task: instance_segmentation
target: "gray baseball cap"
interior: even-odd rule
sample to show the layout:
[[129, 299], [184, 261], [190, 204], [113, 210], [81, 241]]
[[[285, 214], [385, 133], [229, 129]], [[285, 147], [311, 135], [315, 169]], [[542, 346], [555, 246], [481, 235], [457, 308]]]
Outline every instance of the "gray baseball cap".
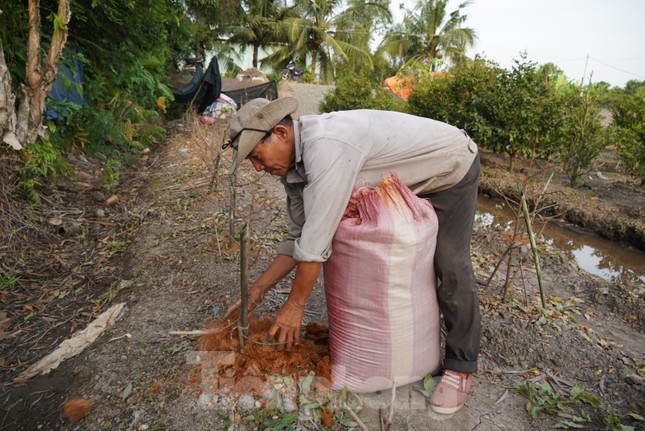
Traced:
[[233, 147], [233, 161], [228, 174], [233, 174], [242, 161], [249, 155], [258, 142], [271, 133], [272, 129], [276, 125], [286, 116], [294, 113], [298, 107], [298, 100], [292, 97], [285, 97], [271, 101], [261, 98], [254, 99], [246, 103], [240, 110], [235, 113], [230, 122], [228, 128], [229, 141], [222, 148]]

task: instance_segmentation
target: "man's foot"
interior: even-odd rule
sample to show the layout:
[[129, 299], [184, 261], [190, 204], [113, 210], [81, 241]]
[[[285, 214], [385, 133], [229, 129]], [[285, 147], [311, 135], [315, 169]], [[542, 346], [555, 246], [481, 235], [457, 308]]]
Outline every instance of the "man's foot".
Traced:
[[472, 375], [468, 374], [464, 374], [451, 370], [446, 369], [439, 383], [433, 392], [430, 401], [431, 409], [436, 412], [442, 414], [451, 414], [456, 412], [463, 407], [473, 383]]

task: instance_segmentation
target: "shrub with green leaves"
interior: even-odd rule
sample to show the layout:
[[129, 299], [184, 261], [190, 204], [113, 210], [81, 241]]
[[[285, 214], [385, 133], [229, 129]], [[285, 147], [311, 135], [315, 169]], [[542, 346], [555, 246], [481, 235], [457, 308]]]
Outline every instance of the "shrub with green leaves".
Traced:
[[606, 127], [602, 125], [600, 117], [600, 96], [604, 88], [588, 85], [583, 87], [573, 84], [563, 87], [562, 98], [563, 115], [565, 120], [562, 125], [561, 144], [559, 148], [559, 156], [572, 186], [581, 182], [581, 177], [592, 165], [608, 144], [610, 140], [610, 135]]
[[645, 81], [629, 81], [623, 89], [613, 91], [610, 108], [620, 150], [620, 155], [629, 173], [640, 180], [641, 185], [645, 185]]
[[414, 114], [440, 120], [464, 129], [481, 146], [499, 153], [506, 153], [510, 159], [509, 170], [512, 170], [514, 157], [547, 157], [555, 151], [553, 145], [557, 140], [563, 118], [552, 80], [558, 72], [546, 67], [539, 67], [523, 54], [516, 62], [511, 71], [503, 70], [496, 65], [483, 59], [463, 63], [453, 68], [444, 76], [430, 75], [418, 78], [409, 101], [410, 111]]
[[461, 63], [453, 68], [446, 74], [433, 74], [418, 68], [414, 70], [414, 78], [416, 83], [409, 101], [410, 110], [413, 114], [446, 122], [467, 131], [478, 143], [487, 144], [492, 133], [490, 119], [499, 102], [499, 76], [501, 72], [495, 64], [483, 59], [477, 59], [474, 61]]
[[371, 98], [371, 85], [362, 77], [358, 75], [345, 75], [337, 80], [336, 86], [333, 90], [326, 94], [320, 106], [321, 112], [328, 112], [366, 108], [370, 107], [368, 103]]
[[372, 109], [404, 112], [406, 109], [406, 103], [388, 91], [372, 83], [364, 76], [353, 74], [347, 74], [338, 79], [334, 89], [326, 94], [324, 99], [320, 106], [321, 112], [327, 112], [360, 109]]
[[450, 88], [452, 78], [446, 77], [440, 78], [430, 78], [419, 81], [414, 85], [414, 89], [408, 101], [410, 112], [415, 115], [433, 119], [456, 125], [456, 112], [461, 109], [457, 100], [453, 99]]
[[41, 140], [35, 144], [28, 146], [22, 153], [24, 165], [21, 171], [21, 177], [18, 186], [33, 203], [40, 203], [41, 199], [38, 189], [47, 184], [54, 181], [58, 177], [68, 172], [69, 168], [67, 162], [63, 159], [61, 151], [54, 142], [47, 140]]
[[553, 152], [552, 144], [557, 141], [561, 133], [562, 113], [560, 102], [551, 81], [550, 70], [543, 67], [538, 69], [537, 64], [528, 60], [524, 53], [516, 61], [511, 71], [505, 71], [500, 75], [498, 88], [494, 93], [493, 103], [488, 105], [492, 109], [487, 114], [486, 120], [490, 128], [490, 135], [478, 140], [485, 146], [495, 151], [509, 155], [509, 171], [513, 171], [513, 162], [516, 157], [537, 157], [544, 158]]

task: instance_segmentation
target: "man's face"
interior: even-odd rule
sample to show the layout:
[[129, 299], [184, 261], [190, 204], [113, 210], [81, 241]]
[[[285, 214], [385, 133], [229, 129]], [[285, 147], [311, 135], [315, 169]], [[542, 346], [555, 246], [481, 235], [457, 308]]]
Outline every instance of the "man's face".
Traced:
[[289, 147], [283, 138], [274, 132], [256, 145], [247, 158], [250, 160], [257, 172], [263, 171], [276, 176], [282, 176], [286, 174], [292, 164], [293, 156], [293, 147]]

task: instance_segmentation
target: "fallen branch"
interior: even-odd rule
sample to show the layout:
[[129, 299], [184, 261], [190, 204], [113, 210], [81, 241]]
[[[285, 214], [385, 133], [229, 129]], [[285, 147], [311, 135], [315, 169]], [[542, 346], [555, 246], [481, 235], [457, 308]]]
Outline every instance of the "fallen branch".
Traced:
[[211, 179], [207, 178], [202, 178], [195, 180], [191, 181], [187, 184], [178, 189], [182, 191], [187, 191], [191, 190], [208, 185], [211, 183]]
[[369, 430], [365, 424], [351, 408], [344, 402], [342, 404], [342, 408], [346, 411], [357, 424], [358, 428], [363, 431], [369, 431]]
[[200, 335], [198, 336], [209, 334], [220, 332], [222, 332], [218, 330], [189, 330], [185, 331], [172, 331], [168, 332], [168, 335], [176, 335], [180, 336], [191, 335]]
[[126, 333], [126, 334], [120, 336], [114, 337], [109, 340], [110, 342], [125, 338], [130, 339], [132, 338], [132, 335], [130, 333]]
[[21, 383], [39, 374], [45, 374], [53, 369], [57, 368], [60, 363], [80, 353], [97, 339], [99, 335], [114, 324], [124, 307], [126, 303], [118, 303], [111, 307], [100, 315], [84, 329], [75, 333], [72, 337], [62, 342], [56, 350], [35, 363], [13, 380], [14, 383]]
[[393, 384], [392, 388], [390, 410], [389, 416], [387, 420], [387, 426], [385, 430], [386, 431], [390, 431], [392, 428], [393, 421], [394, 415], [394, 408], [396, 397], [396, 384]]

